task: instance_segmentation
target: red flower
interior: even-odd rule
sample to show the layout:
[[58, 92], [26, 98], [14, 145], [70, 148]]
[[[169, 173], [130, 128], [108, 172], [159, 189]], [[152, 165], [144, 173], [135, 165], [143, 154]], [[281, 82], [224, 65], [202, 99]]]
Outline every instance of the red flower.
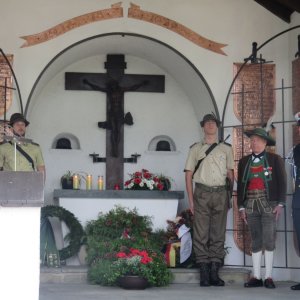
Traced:
[[144, 257], [148, 257], [148, 253], [145, 251], [141, 251], [139, 255]]
[[148, 179], [151, 178], [152, 175], [149, 173], [144, 173], [143, 177], [144, 175], [144, 178]]
[[140, 251], [137, 249], [131, 248], [130, 251], [132, 255], [140, 255]]
[[115, 255], [119, 258], [126, 258], [127, 256], [127, 254], [123, 252], [119, 252]]
[[148, 257], [143, 257], [140, 262], [143, 264], [147, 264], [151, 262], [152, 262], [152, 258]]
[[149, 256], [149, 255], [147, 251], [143, 250], [142, 251], [131, 247], [129, 255], [124, 252], [118, 252], [116, 255], [117, 258], [122, 259], [129, 259], [132, 257], [140, 257], [139, 262], [144, 265], [148, 264], [154, 260]]
[[134, 181], [135, 184], [140, 184], [142, 180], [139, 178], [135, 178]]
[[140, 172], [135, 172], [134, 175], [136, 177], [141, 177], [142, 175], [142, 173]]
[[158, 182], [160, 181], [158, 177], [154, 177], [153, 180], [153, 181], [157, 183]]
[[163, 190], [164, 186], [160, 183], [159, 184], [158, 182], [157, 187], [159, 190]]

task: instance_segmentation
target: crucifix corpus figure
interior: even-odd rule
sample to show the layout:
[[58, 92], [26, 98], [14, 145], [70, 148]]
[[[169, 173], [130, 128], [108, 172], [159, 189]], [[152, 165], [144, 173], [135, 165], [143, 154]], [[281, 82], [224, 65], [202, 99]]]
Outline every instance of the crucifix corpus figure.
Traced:
[[120, 86], [118, 81], [113, 79], [109, 81], [106, 85], [106, 87], [102, 87], [89, 81], [84, 78], [83, 83], [90, 87], [94, 90], [104, 92], [107, 94], [108, 103], [107, 114], [107, 121], [102, 122], [98, 122], [98, 127], [101, 128], [111, 130], [111, 155], [114, 157], [118, 157], [118, 147], [120, 142], [121, 134], [120, 135], [121, 129], [124, 124], [129, 125], [133, 125], [133, 119], [131, 113], [127, 112], [124, 117], [124, 102], [122, 101], [124, 98], [124, 92], [133, 91], [137, 90], [140, 87], [147, 84], [149, 82], [145, 80], [138, 84], [128, 87], [124, 87]]
[[129, 125], [133, 125], [133, 119], [130, 112], [124, 113], [124, 96], [125, 92], [152, 92], [163, 93], [165, 90], [165, 76], [159, 75], [125, 74], [126, 64], [124, 55], [107, 55], [107, 61], [104, 65], [108, 73], [73, 73], [69, 72], [65, 74], [65, 90], [90, 90], [103, 92], [107, 94], [106, 117], [106, 121], [98, 122], [98, 127], [107, 130], [106, 137], [106, 188], [111, 190], [116, 183], [123, 187], [124, 168], [123, 166], [124, 160], [124, 124]]

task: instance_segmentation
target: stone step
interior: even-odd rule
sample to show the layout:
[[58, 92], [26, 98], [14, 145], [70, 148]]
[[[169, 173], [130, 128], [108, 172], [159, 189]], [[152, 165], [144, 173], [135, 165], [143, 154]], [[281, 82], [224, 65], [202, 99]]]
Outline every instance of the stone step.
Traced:
[[85, 266], [74, 266], [52, 267], [46, 267], [42, 266], [40, 269], [40, 283], [83, 283], [87, 282], [87, 272], [88, 268]]
[[[83, 283], [87, 282], [87, 266], [62, 266], [64, 267], [55, 268], [41, 267], [40, 272], [40, 283]], [[236, 284], [234, 283], [242, 284], [249, 279], [250, 275], [250, 270], [242, 268], [235, 268], [223, 267], [219, 273], [221, 278], [228, 284]], [[200, 277], [198, 269], [176, 268], [172, 268], [171, 270], [174, 275], [174, 279], [172, 284], [184, 283], [189, 284], [199, 283]]]
[[[220, 278], [221, 278], [228, 284], [236, 284], [234, 283], [242, 284], [247, 281], [249, 280], [251, 271], [243, 268], [233, 268], [225, 267], [220, 269], [219, 274]], [[198, 284], [200, 280], [200, 274], [198, 269], [191, 269], [177, 268], [173, 268], [175, 269], [171, 269], [174, 275], [174, 279], [172, 283], [174, 284], [179, 283], [196, 283]]]

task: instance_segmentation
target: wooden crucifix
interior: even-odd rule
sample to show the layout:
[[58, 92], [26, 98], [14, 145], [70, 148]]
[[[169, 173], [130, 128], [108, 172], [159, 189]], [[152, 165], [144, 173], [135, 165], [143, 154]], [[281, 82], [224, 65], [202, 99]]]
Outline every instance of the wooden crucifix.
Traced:
[[124, 114], [124, 93], [132, 91], [137, 92], [152, 92], [163, 93], [165, 90], [165, 79], [164, 75], [155, 75], [125, 74], [126, 64], [124, 55], [107, 55], [107, 60], [105, 64], [106, 73], [81, 73], [67, 72], [65, 75], [65, 90], [90, 90], [103, 92], [107, 94], [106, 117], [106, 121], [102, 122], [98, 122], [98, 127], [107, 130], [106, 135], [106, 189], [113, 189], [115, 184], [118, 184], [122, 189], [124, 180], [124, 124], [133, 125], [133, 119], [130, 112]]

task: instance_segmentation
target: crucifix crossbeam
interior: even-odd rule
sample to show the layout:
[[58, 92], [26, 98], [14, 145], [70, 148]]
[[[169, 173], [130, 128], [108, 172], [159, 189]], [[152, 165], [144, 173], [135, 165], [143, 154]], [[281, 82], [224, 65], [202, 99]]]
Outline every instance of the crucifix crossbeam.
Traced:
[[108, 73], [79, 73], [67, 72], [65, 75], [65, 90], [78, 90], [97, 91], [106, 93], [107, 97], [106, 106], [106, 113], [107, 119], [98, 123], [98, 127], [107, 130], [106, 135], [106, 189], [112, 189], [116, 183], [123, 187], [124, 167], [124, 124], [129, 125], [133, 125], [133, 118], [130, 112], [124, 113], [124, 94], [127, 92], [141, 92], [164, 93], [165, 89], [165, 79], [164, 75], [125, 74], [126, 64], [124, 55], [107, 55], [107, 62], [105, 62], [105, 67]]

